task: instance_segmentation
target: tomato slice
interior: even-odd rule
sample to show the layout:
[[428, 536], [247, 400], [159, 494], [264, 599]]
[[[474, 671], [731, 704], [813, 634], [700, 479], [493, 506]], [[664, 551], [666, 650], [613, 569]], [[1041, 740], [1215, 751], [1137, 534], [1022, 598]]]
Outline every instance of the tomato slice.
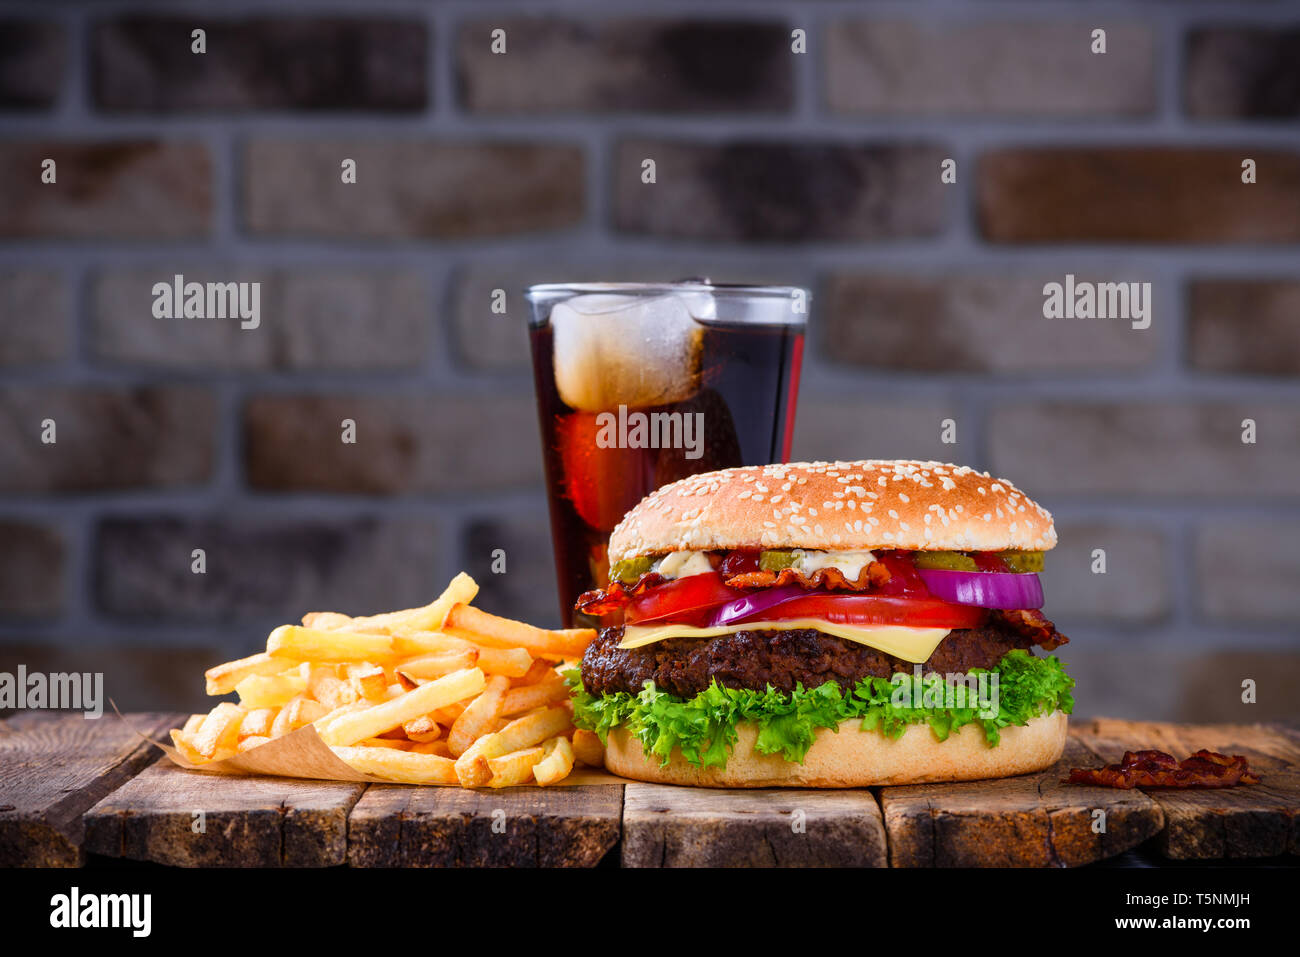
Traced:
[[791, 599], [750, 620], [786, 620], [798, 618], [819, 618], [832, 623], [863, 626], [876, 625], [895, 625], [911, 627], [940, 627], [952, 629], [977, 628], [986, 618], [987, 610], [980, 607], [960, 605], [931, 598], [922, 599], [877, 595], [848, 595], [841, 593], [814, 592], [802, 597]]
[[671, 618], [675, 622], [685, 623], [689, 614], [704, 611], [733, 600], [743, 595], [743, 591], [727, 587], [719, 573], [715, 571], [681, 578], [655, 586], [630, 602], [624, 613], [624, 621], [629, 624], [642, 624]]

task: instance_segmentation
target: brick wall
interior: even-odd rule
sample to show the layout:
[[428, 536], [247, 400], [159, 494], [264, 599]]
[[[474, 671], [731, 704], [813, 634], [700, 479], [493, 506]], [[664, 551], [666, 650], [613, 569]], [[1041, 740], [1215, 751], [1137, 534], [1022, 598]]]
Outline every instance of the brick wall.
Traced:
[[[795, 444], [797, 457], [925, 456], [965, 462], [1006, 474], [1055, 511], [1062, 540], [1045, 573], [1051, 614], [1075, 641], [1063, 652], [1080, 681], [1080, 712], [1230, 720], [1294, 717], [1300, 657], [1300, 7], [1287, 3], [885, 2], [770, 0], [761, 3], [325, 2], [197, 4], [15, 1], [0, 20], [0, 665], [106, 671], [107, 690], [126, 708], [195, 705], [203, 665], [258, 647], [269, 627], [309, 607], [364, 612], [419, 602], [463, 566], [485, 584], [485, 606], [551, 623], [556, 617], [520, 289], [532, 280], [682, 277], [805, 283], [816, 291]], [[173, 276], [262, 282], [262, 325], [153, 319], [151, 286]], [[1044, 319], [1042, 286], [1070, 273], [1087, 280], [1151, 282], [1155, 307], [1148, 330], [1121, 321]], [[1259, 705], [1240, 705], [1241, 679], [1259, 682]], [[357, 420], [358, 445], [337, 441], [342, 418]], [[492, 289], [508, 289], [508, 315], [489, 311]], [[490, 573], [491, 549], [507, 549], [507, 575]], [[191, 574], [191, 549], [207, 550], [207, 575]], [[357, 161], [357, 184], [340, 184], [341, 159]], [[57, 159], [57, 184], [38, 182], [45, 157]], [[206, 29], [207, 54], [189, 52], [193, 28]], [[657, 160], [657, 184], [639, 181], [645, 157]], [[38, 439], [45, 418], [57, 421], [57, 444]], [[1256, 420], [1257, 443], [1241, 443], [1242, 419]], [[1240, 182], [1245, 157], [1257, 161], [1257, 183]], [[1093, 29], [1106, 30], [1107, 53], [1090, 52]], [[489, 51], [495, 28], [506, 30], [506, 55]], [[791, 53], [792, 30], [806, 30], [807, 53]], [[939, 180], [945, 158], [956, 160], [956, 183]], [[940, 441], [944, 419], [957, 423], [956, 444]], [[1106, 549], [1107, 574], [1092, 573], [1096, 548]]]

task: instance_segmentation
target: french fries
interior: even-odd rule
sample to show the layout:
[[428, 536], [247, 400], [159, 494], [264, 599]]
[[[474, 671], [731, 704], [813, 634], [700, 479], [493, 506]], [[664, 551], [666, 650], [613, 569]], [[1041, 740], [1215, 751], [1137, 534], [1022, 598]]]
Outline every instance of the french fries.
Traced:
[[238, 702], [222, 701], [206, 715], [193, 715], [170, 734], [179, 756], [197, 766], [241, 755], [308, 726], [349, 766], [374, 778], [406, 784], [504, 787], [532, 784], [547, 786], [563, 780], [577, 763], [601, 766], [604, 752], [594, 734], [572, 728], [566, 685], [556, 670], [557, 661], [579, 657], [596, 635], [592, 629], [547, 630], [484, 612], [470, 605], [479, 590], [472, 578], [462, 572], [433, 602], [418, 608], [361, 617], [323, 611], [304, 614], [301, 625], [282, 625], [269, 635], [265, 651], [216, 666], [205, 673], [208, 694], [238, 694]]

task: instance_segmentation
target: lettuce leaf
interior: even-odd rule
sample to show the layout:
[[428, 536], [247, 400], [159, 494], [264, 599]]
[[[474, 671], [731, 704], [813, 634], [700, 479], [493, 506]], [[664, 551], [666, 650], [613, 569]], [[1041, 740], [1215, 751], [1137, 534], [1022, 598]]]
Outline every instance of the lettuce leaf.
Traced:
[[1072, 681], [1056, 657], [1036, 657], [1020, 649], [1008, 652], [992, 670], [972, 669], [969, 675], [996, 674], [998, 695], [997, 714], [982, 714], [974, 696], [967, 694], [967, 686], [955, 684], [950, 699], [927, 704], [921, 696], [925, 684], [907, 675], [913, 694], [911, 700], [898, 700], [896, 683], [873, 676], [862, 680], [847, 694], [832, 680], [810, 690], [799, 686], [789, 695], [769, 687], [763, 691], [725, 688], [715, 683], [689, 700], [660, 691], [649, 681], [639, 694], [590, 695], [582, 686], [578, 669], [565, 673], [574, 695], [574, 725], [596, 732], [604, 743], [611, 728], [624, 728], [641, 741], [645, 754], [666, 763], [675, 748], [693, 765], [724, 767], [737, 739], [736, 725], [748, 721], [758, 725], [756, 750], [802, 764], [819, 728], [837, 730], [842, 721], [860, 719], [860, 729], [899, 738], [911, 724], [926, 724], [939, 741], [968, 724], [980, 725], [990, 746], [999, 744], [1001, 727], [1026, 725], [1031, 718], [1060, 710], [1068, 714], [1073, 710]]

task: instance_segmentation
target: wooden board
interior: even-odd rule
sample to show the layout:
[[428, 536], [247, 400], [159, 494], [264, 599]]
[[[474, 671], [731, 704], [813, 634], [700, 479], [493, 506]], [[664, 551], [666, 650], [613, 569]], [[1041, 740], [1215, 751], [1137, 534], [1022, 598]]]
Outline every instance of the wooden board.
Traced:
[[1082, 743], [1070, 738], [1060, 763], [1041, 773], [994, 780], [881, 788], [879, 793], [889, 840], [891, 866], [900, 867], [1020, 867], [1077, 866], [1114, 856], [1157, 834], [1165, 822], [1159, 805], [1141, 792], [1065, 785], [1060, 782], [1070, 767], [1091, 762], [1092, 754]]
[[0, 866], [74, 867], [83, 864], [83, 814], [88, 808], [136, 774], [157, 752], [134, 732], [156, 734], [173, 725], [176, 716], [168, 714], [133, 714], [130, 725], [113, 714], [89, 721], [80, 714], [26, 712], [0, 722]]
[[624, 797], [622, 865], [630, 867], [781, 866], [884, 867], [887, 861], [885, 834], [880, 809], [871, 791], [790, 789], [731, 790], [688, 788], [631, 782], [627, 783]]
[[241, 777], [185, 770], [162, 757], [87, 812], [85, 848], [91, 853], [178, 866], [333, 866], [345, 863], [348, 813], [367, 787], [361, 783], [313, 781], [273, 777]]
[[1300, 854], [1300, 743], [1283, 729], [1264, 725], [1183, 725], [1102, 718], [1076, 724], [1074, 732], [1095, 757], [1083, 767], [1119, 762], [1124, 751], [1157, 748], [1181, 760], [1200, 748], [1245, 756], [1262, 777], [1261, 784], [1221, 789], [1151, 789], [1145, 793], [1161, 807], [1166, 823], [1158, 842], [1163, 855], [1176, 859], [1245, 858]]
[[353, 810], [349, 822], [348, 864], [364, 867], [455, 867], [459, 866], [538, 867], [593, 867], [618, 843], [623, 784], [597, 786], [468, 790], [449, 787], [420, 788], [372, 784]]

